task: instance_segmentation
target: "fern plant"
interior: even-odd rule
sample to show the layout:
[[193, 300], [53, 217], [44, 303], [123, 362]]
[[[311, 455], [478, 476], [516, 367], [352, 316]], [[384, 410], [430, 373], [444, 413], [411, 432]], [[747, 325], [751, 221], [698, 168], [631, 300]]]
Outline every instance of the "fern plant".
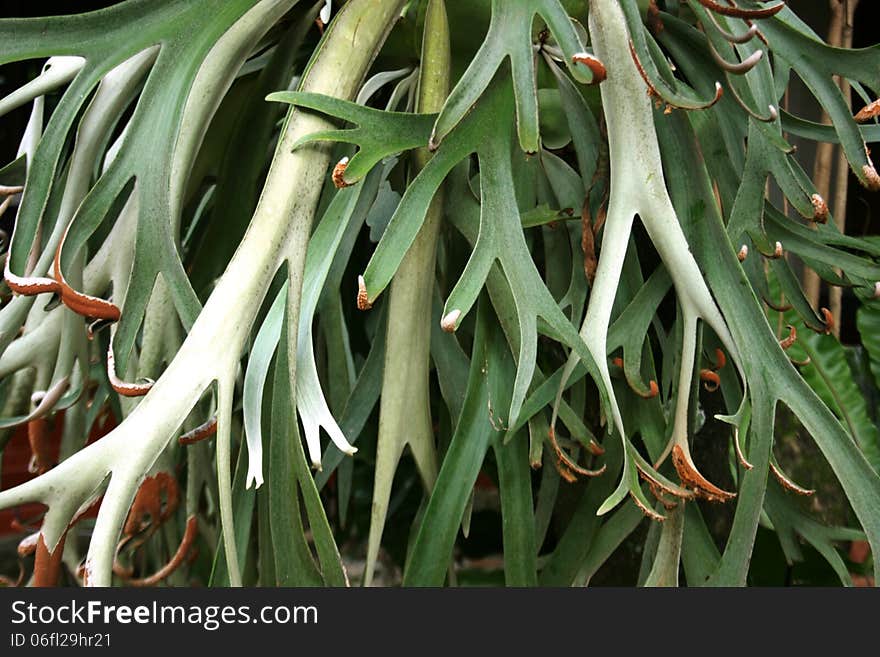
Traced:
[[[340, 585], [377, 583], [377, 564], [391, 560], [407, 586], [465, 583], [460, 552], [477, 526], [503, 545], [503, 582], [515, 586], [585, 584], [629, 542], [639, 543], [640, 565], [631, 577], [643, 585], [746, 585], [759, 531], [772, 532], [790, 564], [814, 549], [846, 585], [852, 578], [840, 548], [856, 539], [880, 549], [880, 437], [872, 404], [880, 384], [880, 242], [841, 232], [794, 150], [798, 140], [839, 144], [853, 175], [872, 192], [880, 186], [866, 143], [875, 140], [880, 50], [831, 48], [782, 2], [663, 0], [320, 0], [130, 0], [82, 15], [0, 20], [0, 63], [46, 59], [39, 75], [0, 100], [0, 113], [31, 111], [16, 157], [0, 171], [3, 211], [16, 215], [4, 256], [6, 292], [0, 318], [4, 446], [24, 426], [36, 477], [0, 491], [0, 508], [16, 508], [28, 534], [19, 545], [20, 583], [108, 585]], [[798, 276], [806, 269], [858, 296], [864, 357], [848, 363], [847, 350], [830, 334], [837, 318], [805, 297]], [[793, 440], [816, 445], [842, 491], [846, 512], [838, 524], [825, 522], [802, 498], [827, 494], [785, 473], [796, 466], [783, 448]], [[829, 116], [829, 125], [812, 122], [785, 105], [795, 75]], [[856, 117], [835, 76], [847, 81], [868, 106]], [[114, 429], [88, 441], [109, 420]]]

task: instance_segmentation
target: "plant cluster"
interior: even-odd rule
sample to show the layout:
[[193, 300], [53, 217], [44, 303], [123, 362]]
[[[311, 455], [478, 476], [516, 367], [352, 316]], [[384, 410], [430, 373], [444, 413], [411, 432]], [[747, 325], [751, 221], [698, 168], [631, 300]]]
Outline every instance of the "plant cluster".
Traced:
[[[846, 585], [852, 582], [839, 542], [863, 539], [880, 550], [880, 435], [870, 401], [880, 385], [880, 242], [842, 232], [796, 155], [794, 139], [838, 144], [854, 176], [870, 191], [880, 186], [866, 143], [879, 138], [880, 50], [835, 48], [824, 43], [784, 2], [700, 0], [320, 0], [128, 0], [103, 10], [72, 16], [0, 20], [0, 65], [47, 57], [39, 76], [0, 100], [0, 115], [28, 105], [31, 114], [16, 158], [0, 171], [2, 211], [17, 213], [3, 258], [6, 292], [0, 314], [1, 428], [26, 427], [36, 477], [0, 492], [0, 508], [44, 505], [38, 523], [18, 547], [21, 560], [34, 554], [33, 584], [58, 584], [61, 572], [88, 585], [220, 584], [348, 585], [339, 537], [359, 535], [350, 516], [367, 507], [362, 583], [374, 583], [384, 538], [404, 546], [396, 561], [408, 586], [457, 582], [456, 547], [473, 529], [483, 480], [497, 495], [506, 585], [585, 585], [630, 536], [642, 536], [640, 584], [745, 585], [759, 527], [774, 531], [790, 563], [814, 548]], [[813, 493], [781, 464], [779, 409], [789, 412], [803, 441], [813, 440], [833, 473], [860, 528], [826, 525], [802, 501]], [[831, 333], [838, 318], [806, 297], [799, 278], [804, 269], [858, 296], [863, 349], [855, 363]], [[796, 76], [830, 118], [825, 126], [788, 111], [784, 95]], [[866, 105], [855, 116], [838, 80], [845, 80]], [[118, 425], [88, 445], [91, 429], [110, 415]], [[411, 527], [399, 528], [402, 499], [415, 499]], [[50, 426], [64, 425], [57, 460], [49, 440]], [[729, 512], [719, 531], [718, 508]]]

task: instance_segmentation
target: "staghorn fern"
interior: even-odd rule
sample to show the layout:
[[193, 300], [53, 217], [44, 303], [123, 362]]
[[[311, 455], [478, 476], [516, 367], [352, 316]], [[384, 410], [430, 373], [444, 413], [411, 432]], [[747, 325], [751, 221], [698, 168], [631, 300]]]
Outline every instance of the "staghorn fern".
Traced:
[[[838, 542], [863, 538], [880, 550], [880, 436], [867, 399], [877, 380], [859, 376], [830, 330], [838, 319], [806, 298], [797, 277], [802, 267], [859, 295], [868, 373], [878, 357], [872, 335], [880, 276], [879, 243], [842, 234], [796, 156], [792, 138], [839, 143], [856, 179], [874, 192], [880, 184], [865, 143], [877, 137], [870, 104], [857, 123], [833, 76], [843, 76], [869, 103], [880, 91], [880, 51], [827, 47], [783, 2], [733, 2], [349, 0], [345, 3], [250, 0], [212, 3], [133, 0], [80, 16], [0, 20], [0, 63], [49, 58], [40, 76], [0, 101], [0, 114], [31, 103], [31, 116], [16, 159], [0, 171], [4, 211], [18, 210], [4, 260], [8, 299], [0, 310], [3, 429], [26, 426], [37, 477], [0, 492], [2, 508], [36, 502], [48, 507], [37, 532], [23, 541], [20, 554], [34, 553], [33, 584], [58, 584], [61, 567], [88, 585], [182, 583], [179, 570], [195, 543], [214, 558], [190, 564], [190, 577], [214, 584], [347, 585], [351, 556], [337, 547], [343, 537], [367, 539], [363, 584], [374, 583], [382, 544], [397, 545], [404, 585], [456, 583], [456, 547], [473, 526], [481, 472], [498, 483], [504, 580], [508, 585], [585, 584], [642, 523], [649, 523], [639, 582], [650, 585], [702, 585], [746, 585], [760, 525], [775, 531], [790, 563], [812, 545], [845, 584], [852, 582]], [[780, 403], [812, 438], [838, 481], [861, 529], [827, 526], [797, 499], [818, 493], [792, 480], [774, 452]], [[781, 106], [793, 72], [828, 113], [832, 126], [814, 124]], [[119, 423], [106, 437], [85, 445], [90, 430], [109, 412]], [[49, 422], [63, 418], [60, 464], [50, 455]], [[695, 449], [701, 434], [720, 444], [710, 462]], [[717, 504], [731, 510], [727, 529], [710, 525]], [[395, 528], [414, 499], [409, 531]], [[88, 550], [67, 539], [85, 527]], [[401, 458], [409, 446], [418, 475]], [[333, 443], [322, 455], [321, 428]], [[61, 90], [50, 113], [44, 98]], [[99, 499], [96, 521], [84, 518]]]

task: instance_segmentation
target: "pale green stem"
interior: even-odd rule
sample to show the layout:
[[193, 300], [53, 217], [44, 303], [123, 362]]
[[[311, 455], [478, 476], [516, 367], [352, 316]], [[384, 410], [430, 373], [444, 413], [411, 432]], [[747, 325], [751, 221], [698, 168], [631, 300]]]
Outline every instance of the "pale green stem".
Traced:
[[[368, 587], [372, 582], [396, 468], [405, 447], [409, 445], [426, 489], [432, 489], [437, 473], [437, 462], [430, 409], [429, 384], [432, 292], [434, 287], [437, 240], [443, 213], [443, 193], [441, 188], [433, 199], [421, 228], [400, 266], [391, 285], [386, 336], [386, 349], [381, 397], [373, 496], [367, 556], [363, 584]], [[449, 29], [444, 0], [431, 0], [427, 8], [417, 104], [417, 112], [432, 113], [440, 110], [448, 93], [450, 60]], [[416, 153], [415, 175], [426, 164], [430, 156], [425, 148]]]
[[677, 587], [679, 583], [679, 567], [685, 517], [684, 509], [686, 502], [680, 501], [677, 506], [666, 513], [666, 520], [663, 524], [657, 549], [652, 568], [643, 586], [650, 587]]

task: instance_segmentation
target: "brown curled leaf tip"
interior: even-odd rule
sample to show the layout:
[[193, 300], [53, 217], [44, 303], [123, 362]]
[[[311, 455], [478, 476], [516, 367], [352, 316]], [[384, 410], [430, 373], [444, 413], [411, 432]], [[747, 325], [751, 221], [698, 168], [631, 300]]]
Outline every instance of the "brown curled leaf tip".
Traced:
[[116, 305], [106, 300], [77, 291], [68, 284], [61, 269], [61, 254], [70, 226], [68, 225], [59, 243], [55, 253], [53, 264], [53, 275], [58, 285], [57, 291], [61, 298], [62, 303], [72, 311], [84, 317], [99, 320], [118, 321], [120, 317], [120, 310]]
[[812, 194], [811, 200], [814, 210], [813, 221], [820, 223], [827, 223], [829, 216], [829, 209], [827, 204], [821, 195], [817, 194]]
[[662, 490], [651, 482], [648, 482], [649, 489], [652, 494], [663, 506], [668, 512], [678, 506], [678, 502], [666, 498]]
[[783, 350], [787, 350], [794, 344], [797, 339], [797, 332], [796, 327], [792, 325], [788, 325], [789, 335], [785, 338], [779, 343]]
[[739, 437], [739, 429], [735, 427], [734, 430], [734, 444], [736, 455], [738, 460], [745, 470], [752, 470], [754, 466], [746, 458], [742, 449]]
[[673, 464], [680, 478], [684, 484], [694, 490], [695, 494], [711, 502], [725, 502], [734, 498], [737, 494], [726, 491], [709, 482], [693, 465], [681, 446], [675, 445], [672, 451]]
[[694, 492], [684, 488], [676, 487], [662, 481], [651, 472], [645, 469], [637, 462], [636, 467], [640, 477], [648, 483], [652, 490], [656, 489], [655, 496], [659, 497], [656, 492], [666, 493], [675, 497], [683, 499], [692, 499], [696, 496]]
[[212, 417], [211, 419], [179, 437], [178, 443], [182, 445], [190, 445], [201, 441], [216, 434], [217, 428], [217, 417]]
[[716, 372], [706, 369], [702, 369], [700, 372], [700, 380], [704, 382], [704, 388], [711, 393], [717, 391], [720, 386], [720, 378]]
[[759, 19], [772, 17], [780, 11], [786, 6], [784, 2], [760, 9], [744, 9], [737, 6], [733, 3], [729, 3], [733, 6], [723, 5], [714, 0], [696, 0], [702, 5], [708, 9], [722, 15], [744, 19]]
[[666, 517], [658, 513], [654, 510], [646, 506], [631, 490], [629, 495], [637, 507], [641, 510], [644, 515], [653, 520], [658, 522], [662, 522], [666, 520]]
[[41, 538], [40, 530], [26, 537], [19, 542], [17, 549], [18, 556], [22, 558], [26, 557], [35, 553], [38, 542]]
[[593, 77], [591, 84], [598, 84], [604, 81], [607, 77], [607, 72], [603, 63], [597, 58], [587, 53], [577, 53], [572, 56], [572, 62], [583, 64], [589, 68]]
[[358, 309], [362, 311], [369, 310], [372, 306], [369, 300], [364, 279], [363, 276], [358, 276], [358, 284], [357, 305]]
[[557, 442], [554, 429], [551, 427], [548, 432], [548, 437], [556, 455], [558, 460], [567, 470], [573, 474], [579, 474], [588, 477], [595, 477], [604, 473], [607, 466], [603, 464], [598, 470], [591, 470], [580, 466], [570, 458]]
[[107, 375], [112, 388], [116, 393], [124, 397], [139, 397], [147, 394], [152, 387], [154, 382], [149, 380], [142, 383], [135, 383], [125, 382], [116, 375], [115, 360], [111, 338], [107, 356]]
[[861, 123], [866, 122], [880, 115], [880, 98], [872, 102], [860, 110], [854, 117], [855, 121]]
[[793, 308], [790, 304], [780, 303], [778, 304], [763, 297], [762, 298], [763, 302], [771, 309], [775, 311], [780, 313], [787, 312]]
[[816, 491], [813, 489], [807, 489], [797, 484], [793, 481], [775, 464], [771, 458], [770, 465], [769, 463], [771, 471], [779, 483], [787, 490], [796, 494], [808, 497], [814, 495]]
[[826, 335], [832, 333], [835, 327], [835, 319], [833, 314], [828, 309], [823, 307], [820, 310], [823, 315], [825, 327], [824, 332]]
[[659, 92], [651, 80], [647, 72], [644, 68], [639, 58], [631, 39], [629, 43], [630, 54], [637, 69], [643, 80], [647, 86], [647, 94], [655, 100], [655, 107], [660, 108], [665, 102], [664, 114], [670, 114], [673, 109], [685, 109], [704, 110], [712, 107], [720, 100], [723, 95], [723, 89], [720, 83], [716, 81], [715, 86], [715, 93], [714, 97], [704, 104], [696, 105], [692, 107], [683, 107], [666, 101]]
[[595, 440], [591, 439], [587, 445], [587, 449], [591, 454], [595, 456], [599, 456], [603, 455], [606, 451], [604, 447], [597, 443]]
[[198, 522], [196, 516], [188, 516], [185, 532], [180, 544], [177, 550], [168, 563], [151, 575], [144, 578], [128, 580], [128, 584], [135, 587], [143, 587], [154, 586], [175, 572], [186, 559], [195, 541], [198, 531]]
[[863, 174], [866, 180], [866, 185], [869, 190], [874, 191], [880, 191], [880, 176], [872, 164], [865, 164], [862, 169]]
[[648, 384], [648, 390], [644, 390], [630, 385], [630, 388], [637, 394], [644, 399], [651, 399], [656, 397], [659, 393], [659, 388], [657, 382], [654, 380], [650, 380]]
[[351, 183], [348, 183], [345, 179], [345, 174], [349, 161], [349, 157], [343, 157], [335, 166], [332, 173], [332, 180], [336, 188], [341, 189], [350, 186]]

